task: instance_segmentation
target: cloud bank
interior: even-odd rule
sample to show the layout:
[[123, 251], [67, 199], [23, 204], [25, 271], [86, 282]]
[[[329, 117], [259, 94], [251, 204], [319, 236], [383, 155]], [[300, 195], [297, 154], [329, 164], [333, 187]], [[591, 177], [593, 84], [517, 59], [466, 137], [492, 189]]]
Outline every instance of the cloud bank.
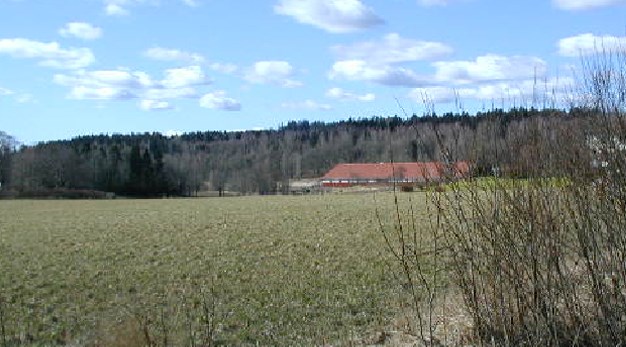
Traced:
[[370, 28], [384, 23], [384, 21], [374, 12], [372, 8], [366, 6], [359, 0], [280, 0], [278, 4], [274, 6], [275, 13], [282, 15], [293, 17], [297, 21], [304, 24], [308, 24], [319, 28], [331, 33], [346, 33], [358, 31]]
[[26, 58], [39, 60], [39, 65], [61, 69], [79, 69], [87, 67], [95, 62], [95, 57], [90, 49], [86, 48], [63, 48], [56, 42], [51, 42], [47, 43], [21, 38], [15, 38], [11, 39], [0, 39], [0, 54], [6, 54], [16, 58]]

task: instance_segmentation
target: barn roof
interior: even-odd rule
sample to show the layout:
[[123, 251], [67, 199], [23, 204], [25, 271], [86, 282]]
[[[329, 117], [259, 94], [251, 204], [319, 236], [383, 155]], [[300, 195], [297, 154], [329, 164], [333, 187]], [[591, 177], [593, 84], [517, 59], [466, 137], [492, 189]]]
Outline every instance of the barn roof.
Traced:
[[[444, 174], [450, 167], [438, 162], [402, 162], [398, 163], [350, 163], [338, 164], [325, 174], [322, 180], [339, 180], [343, 179], [348, 180], [383, 180], [395, 178], [397, 179], [414, 180], [441, 179]], [[457, 178], [469, 174], [469, 166], [467, 162], [458, 162], [452, 165], [452, 174]]]

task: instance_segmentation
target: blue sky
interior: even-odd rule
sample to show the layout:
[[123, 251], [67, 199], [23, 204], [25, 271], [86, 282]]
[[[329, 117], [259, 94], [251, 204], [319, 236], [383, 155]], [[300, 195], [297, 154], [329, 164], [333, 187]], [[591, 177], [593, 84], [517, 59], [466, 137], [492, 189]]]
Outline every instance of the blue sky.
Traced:
[[157, 131], [168, 134], [191, 131], [274, 128], [290, 120], [330, 121], [355, 117], [402, 115], [399, 103], [409, 114], [426, 112], [425, 98], [438, 112], [462, 108], [473, 112], [491, 104], [509, 106], [531, 103], [544, 89], [558, 104], [566, 97], [581, 58], [599, 46], [626, 51], [626, 0], [111, 0], [0, 0], [0, 128], [24, 143], [70, 138], [80, 135]]

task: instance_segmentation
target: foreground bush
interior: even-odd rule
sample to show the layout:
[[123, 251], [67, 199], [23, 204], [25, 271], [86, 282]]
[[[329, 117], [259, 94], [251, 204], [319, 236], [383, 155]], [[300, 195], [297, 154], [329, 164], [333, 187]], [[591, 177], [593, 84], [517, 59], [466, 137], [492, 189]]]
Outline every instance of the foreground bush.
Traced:
[[[535, 118], [518, 125], [518, 135], [498, 140], [497, 133], [502, 130], [506, 119], [493, 118], [487, 126], [494, 134], [489, 160], [493, 165], [490, 170], [474, 171], [484, 176], [449, 183], [430, 193], [430, 224], [416, 223], [413, 206], [407, 209], [395, 199], [396, 221], [393, 229], [381, 227], [388, 248], [396, 260], [396, 270], [409, 295], [417, 323], [416, 331], [425, 344], [509, 346], [620, 346], [626, 343], [626, 52], [604, 52], [583, 62], [583, 78], [573, 90], [569, 119], [556, 110], [552, 116]], [[437, 321], [448, 319], [454, 314], [445, 309], [448, 297], [459, 292], [471, 322], [467, 325], [470, 336], [450, 337]], [[449, 162], [457, 161], [459, 154], [438, 141]], [[483, 149], [475, 151], [472, 162], [480, 161]], [[509, 153], [521, 153], [513, 159]]]
[[442, 198], [434, 199], [444, 220], [441, 230], [447, 247], [448, 263], [474, 322], [474, 336], [483, 343], [507, 346], [614, 346], [626, 344], [626, 124], [624, 120], [626, 81], [626, 54], [606, 52], [584, 62], [585, 74], [578, 94], [585, 97], [583, 107], [577, 111], [585, 113], [586, 122], [578, 124], [576, 129], [550, 129], [551, 138], [534, 138], [532, 159], [518, 163], [533, 174], [525, 180], [516, 183], [495, 178], [496, 184], [486, 185], [478, 181], [456, 186]]
[[613, 346], [626, 342], [626, 283], [626, 242], [625, 195], [615, 193], [616, 188], [623, 187], [623, 183], [605, 181], [599, 185], [572, 184], [566, 187], [556, 188], [543, 180], [537, 180], [516, 188], [505, 190], [455, 192], [454, 199], [446, 203], [463, 204], [446, 210], [457, 212], [446, 216], [445, 226], [450, 264], [474, 322], [476, 337], [485, 342], [495, 341], [502, 345], [585, 346]]

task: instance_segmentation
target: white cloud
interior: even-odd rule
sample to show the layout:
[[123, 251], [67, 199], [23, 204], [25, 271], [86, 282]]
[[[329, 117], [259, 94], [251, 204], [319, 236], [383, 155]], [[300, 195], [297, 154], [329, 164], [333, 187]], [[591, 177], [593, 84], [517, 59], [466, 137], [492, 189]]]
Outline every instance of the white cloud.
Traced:
[[294, 73], [293, 68], [290, 63], [283, 61], [259, 61], [254, 64], [247, 72], [244, 77], [248, 82], [259, 84], [273, 84], [288, 88], [298, 87], [302, 85], [302, 83], [291, 79]]
[[88, 23], [80, 22], [71, 22], [66, 24], [63, 28], [59, 29], [59, 35], [66, 37], [74, 37], [86, 40], [94, 40], [100, 38], [102, 35], [102, 29], [94, 26]]
[[114, 16], [124, 16], [129, 14], [128, 10], [125, 9], [125, 8], [118, 4], [114, 3], [107, 3], [105, 7], [105, 12], [107, 15]]
[[142, 94], [145, 98], [153, 100], [154, 99], [158, 100], [167, 99], [192, 98], [196, 98], [199, 96], [197, 91], [191, 87], [182, 87], [178, 88], [152, 88], [148, 89]]
[[[156, 0], [103, 0], [104, 8], [106, 14], [112, 16], [124, 16], [130, 14], [129, 8], [138, 5], [145, 4], [158, 5], [160, 1]], [[191, 7], [195, 7], [200, 4], [200, 0], [181, 0], [181, 2], [187, 6]]]
[[408, 96], [411, 99], [419, 103], [426, 101], [431, 101], [436, 104], [443, 103], [449, 103], [455, 100], [459, 95], [459, 91], [453, 88], [442, 86], [434, 86], [432, 87], [416, 88], [409, 91]]
[[201, 54], [195, 53], [187, 52], [175, 49], [170, 49], [159, 47], [154, 47], [145, 51], [144, 55], [150, 58], [155, 60], [172, 61], [176, 61], [196, 64], [204, 62], [205, 58]]
[[301, 23], [312, 25], [332, 33], [342, 33], [358, 31], [372, 27], [383, 23], [383, 21], [371, 8], [366, 6], [359, 0], [281, 0], [274, 6], [274, 10], [277, 14], [291, 16]]
[[570, 92], [574, 85], [574, 80], [569, 77], [565, 78], [552, 78], [541, 80], [528, 79], [514, 82], [501, 82], [484, 84], [458, 88], [454, 88], [446, 86], [436, 86], [412, 89], [407, 95], [417, 102], [421, 102], [426, 99], [435, 103], [448, 103], [470, 99], [479, 100], [505, 100], [509, 102], [524, 102], [529, 103], [555, 99], [558, 102], [564, 101], [570, 97]]
[[226, 74], [230, 74], [235, 72], [239, 69], [238, 68], [235, 64], [225, 63], [217, 63], [215, 62], [208, 65], [211, 70]]
[[200, 66], [194, 65], [196, 66], [191, 66], [166, 70], [164, 80], [160, 83], [165, 87], [171, 89], [186, 87], [196, 85], [203, 85], [210, 84], [210, 80], [206, 77]]
[[151, 0], [103, 0], [105, 7], [105, 14], [112, 16], [124, 16], [130, 13], [128, 9], [129, 7], [133, 6], [150, 1]]
[[313, 110], [320, 110], [324, 111], [332, 109], [332, 106], [311, 100], [306, 100], [301, 102], [286, 102], [281, 104], [281, 107], [286, 109]]
[[496, 83], [478, 86], [461, 88], [455, 88], [439, 86], [415, 89], [409, 92], [409, 96], [416, 100], [423, 100], [424, 98], [435, 103], [450, 103], [456, 100], [461, 102], [468, 99], [485, 100], [509, 100], [518, 98], [526, 95], [520, 85], [516, 87], [508, 83]]
[[25, 103], [34, 102], [35, 100], [33, 96], [33, 95], [26, 93], [17, 93], [14, 91], [6, 88], [0, 87], [0, 97], [3, 96], [12, 96], [16, 102], [21, 103]]
[[419, 0], [417, 1], [419, 5], [428, 7], [437, 6], [443, 6], [448, 5], [453, 2], [457, 1], [459, 0]]
[[590, 33], [586, 33], [575, 36], [564, 38], [558, 41], [559, 53], [560, 55], [570, 57], [578, 57], [589, 54], [600, 53], [603, 51], [610, 51], [608, 52], [619, 51], [626, 52], [626, 36], [619, 37], [607, 35], [601, 36], [596, 36]]
[[0, 96], [5, 96], [14, 94], [15, 93], [11, 90], [1, 87], [0, 88]]
[[452, 48], [442, 43], [437, 42], [413, 40], [400, 37], [397, 33], [392, 33], [383, 37], [383, 40], [361, 42], [353, 45], [340, 45], [332, 47], [332, 51], [339, 56], [341, 60], [363, 60], [373, 64], [388, 64], [435, 59], [449, 54], [453, 51]]
[[150, 105], [154, 108], [166, 99], [197, 98], [199, 93], [192, 86], [206, 84], [206, 79], [200, 69], [193, 66], [186, 68], [166, 70], [164, 80], [156, 81], [143, 71], [129, 71], [121, 69], [114, 70], [78, 71], [70, 75], [60, 74], [54, 75], [54, 82], [60, 85], [70, 87], [69, 97], [75, 99], [124, 100], [135, 98], [155, 101]]
[[369, 93], [361, 95], [354, 93], [346, 91], [340, 88], [331, 88], [326, 92], [326, 96], [330, 98], [342, 100], [356, 100], [366, 102], [370, 101], [374, 101], [376, 98], [375, 94]]
[[83, 86], [93, 88], [104, 88], [108, 87], [118, 89], [125, 89], [129, 90], [147, 88], [152, 86], [156, 83], [146, 73], [138, 71], [136, 72], [131, 72], [124, 70], [97, 70], [95, 71], [79, 71], [71, 75], [58, 74], [54, 76], [54, 82], [61, 85], [68, 86]]
[[[188, 52], [176, 49], [171, 49], [159, 47], [154, 47], [145, 51], [144, 55], [149, 58], [156, 60], [167, 61], [174, 61], [195, 64], [202, 64], [206, 62], [206, 58], [202, 55], [198, 53]], [[208, 68], [214, 71], [226, 74], [230, 74], [235, 72], [239, 69], [236, 65], [228, 63], [211, 62], [207, 64]]]
[[414, 71], [406, 68], [386, 65], [381, 66], [369, 65], [366, 61], [360, 60], [344, 60], [335, 62], [329, 74], [329, 79], [334, 80], [343, 79], [357, 81], [366, 81], [391, 86], [419, 87], [430, 83], [429, 79], [425, 77], [417, 75]]
[[625, 0], [553, 0], [553, 4], [557, 7], [564, 10], [585, 10], [616, 5], [625, 4], [626, 2]]
[[54, 82], [61, 85], [70, 86], [109, 87], [132, 90], [152, 92], [156, 95], [162, 94], [158, 99], [165, 98], [168, 93], [174, 97], [179, 97], [183, 96], [188, 97], [194, 94], [192, 86], [198, 85], [207, 84], [207, 80], [199, 67], [195, 66], [190, 67], [166, 70], [165, 77], [162, 81], [155, 81], [149, 75], [144, 72], [138, 71], [129, 71], [121, 69], [113, 70], [78, 71], [70, 75], [58, 74], [54, 76]]
[[139, 102], [139, 107], [143, 110], [147, 111], [162, 110], [168, 110], [172, 109], [172, 106], [166, 101], [155, 100], [149, 99], [144, 99]]
[[433, 65], [436, 69], [435, 80], [439, 82], [445, 82], [457, 84], [466, 84], [478, 82], [517, 80], [544, 76], [547, 69], [547, 63], [540, 58], [527, 56], [503, 56], [492, 54], [477, 57], [475, 61], [445, 61], [433, 63]]
[[335, 62], [329, 74], [329, 78], [334, 80], [341, 79], [361, 81], [366, 81], [389, 86], [419, 87], [432, 83], [432, 78], [419, 75], [409, 68], [398, 65], [402, 63], [435, 59], [451, 53], [452, 48], [442, 43], [436, 42], [406, 39], [395, 33], [391, 33], [385, 36], [380, 40], [362, 42], [351, 45], [340, 45], [330, 48], [341, 59]]
[[88, 78], [99, 82], [104, 85], [112, 85], [133, 88], [139, 88], [152, 86], [155, 83], [148, 74], [141, 72], [131, 72], [123, 70], [99, 70], [88, 73]]
[[226, 92], [222, 91], [216, 91], [214, 92], [205, 94], [199, 101], [200, 106], [205, 108], [222, 110], [227, 111], [241, 111], [241, 103], [234, 99], [226, 96]]
[[100, 70], [87, 72], [82, 70], [71, 75], [58, 74], [54, 76], [53, 81], [57, 84], [70, 87], [69, 98], [80, 100], [88, 99], [105, 100], [126, 100], [136, 98], [136, 91], [146, 84], [152, 82], [146, 81], [146, 75], [142, 73], [132, 73], [127, 71], [117, 70]]
[[68, 97], [72, 99], [83, 100], [89, 99], [100, 100], [126, 100], [135, 98], [136, 96], [129, 91], [124, 89], [111, 87], [91, 87], [80, 85], [72, 88]]
[[96, 60], [91, 50], [87, 48], [74, 48], [64, 49], [56, 42], [45, 43], [21, 38], [15, 38], [13, 39], [0, 39], [0, 54], [4, 53], [16, 58], [25, 58], [38, 59], [40, 65], [45, 66], [62, 69], [79, 69], [90, 65]]
[[517, 81], [531, 78], [541, 78], [546, 75], [547, 65], [541, 58], [526, 56], [503, 56], [491, 54], [477, 57], [474, 61], [439, 61], [431, 64], [435, 69], [435, 73], [430, 75], [421, 75], [408, 68], [390, 62], [402, 61], [402, 55], [395, 55], [391, 53], [388, 57], [378, 58], [382, 63], [370, 62], [364, 59], [341, 60], [334, 63], [327, 77], [332, 80], [340, 80], [365, 81], [389, 86], [414, 87], [420, 88], [442, 84], [463, 85], [504, 81]]

